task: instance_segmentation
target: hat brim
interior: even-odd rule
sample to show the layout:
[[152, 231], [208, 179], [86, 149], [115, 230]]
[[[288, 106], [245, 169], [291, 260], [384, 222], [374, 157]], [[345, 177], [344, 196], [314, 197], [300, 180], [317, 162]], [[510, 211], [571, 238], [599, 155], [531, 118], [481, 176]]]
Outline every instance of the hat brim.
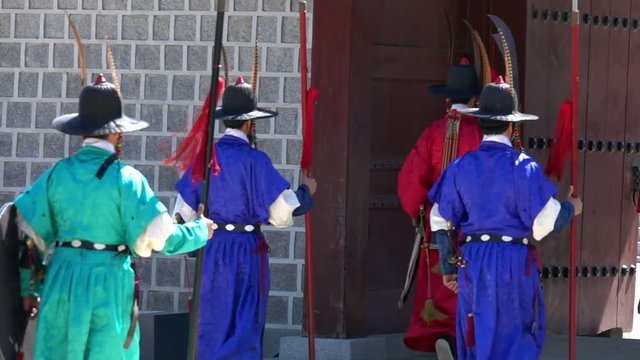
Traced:
[[468, 88], [466, 89], [452, 89], [446, 86], [448, 84], [438, 84], [429, 86], [429, 91], [434, 94], [439, 96], [454, 99], [464, 99], [479, 96], [481, 89]]
[[277, 116], [278, 114], [277, 112], [261, 108], [257, 108], [249, 113], [235, 114], [230, 114], [223, 111], [221, 107], [216, 110], [216, 120], [226, 121], [229, 120], [237, 121], [256, 120], [269, 118]]
[[531, 121], [537, 120], [540, 118], [536, 115], [521, 113], [517, 111], [507, 115], [501, 115], [483, 112], [478, 108], [468, 108], [466, 109], [459, 109], [458, 112], [469, 116], [486, 119], [510, 122]]
[[56, 118], [51, 122], [54, 128], [68, 135], [87, 136], [93, 136], [114, 134], [131, 132], [141, 130], [149, 126], [148, 122], [131, 118], [123, 115], [119, 118], [110, 121], [106, 124], [97, 128], [91, 126], [92, 124], [77, 113], [63, 115]]

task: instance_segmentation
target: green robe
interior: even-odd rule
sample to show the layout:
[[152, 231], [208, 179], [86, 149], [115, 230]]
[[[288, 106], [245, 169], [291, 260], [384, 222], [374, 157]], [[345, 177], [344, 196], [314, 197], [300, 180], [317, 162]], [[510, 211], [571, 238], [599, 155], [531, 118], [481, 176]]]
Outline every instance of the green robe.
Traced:
[[[126, 351], [123, 347], [129, 329], [134, 297], [134, 275], [131, 265], [131, 256], [111, 252], [70, 248], [56, 248], [49, 264], [42, 294], [36, 338], [35, 360], [94, 359], [139, 359], [139, 331], [137, 327], [132, 345]], [[44, 241], [49, 248], [54, 247], [56, 241], [84, 240], [96, 243], [114, 245], [125, 244], [132, 250], [136, 241], [152, 220], [168, 211], [152, 191], [146, 179], [139, 171], [118, 161], [112, 163], [101, 180], [96, 177], [97, 170], [112, 153], [94, 146], [85, 146], [74, 155], [60, 161], [36, 180], [31, 186], [16, 199], [15, 205], [24, 219]], [[162, 252], [169, 255], [193, 251], [205, 245], [207, 240], [207, 226], [198, 221], [182, 225], [176, 225], [174, 233], [169, 237]], [[28, 292], [28, 284], [23, 284], [23, 296]]]

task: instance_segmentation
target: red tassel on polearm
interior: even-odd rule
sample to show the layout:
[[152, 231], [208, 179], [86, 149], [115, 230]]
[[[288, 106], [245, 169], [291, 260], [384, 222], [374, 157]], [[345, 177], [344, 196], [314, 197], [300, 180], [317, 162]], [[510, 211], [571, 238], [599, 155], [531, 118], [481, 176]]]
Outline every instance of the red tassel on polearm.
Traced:
[[545, 172], [546, 176], [552, 176], [557, 177], [558, 181], [562, 180], [563, 175], [566, 162], [568, 161], [571, 154], [572, 138], [572, 105], [570, 101], [565, 101], [560, 105], [560, 109], [554, 138], [553, 145], [550, 151]]
[[310, 88], [307, 93], [307, 97], [306, 122], [303, 126], [303, 145], [301, 161], [301, 166], [302, 170], [307, 171], [310, 169], [312, 163], [313, 157], [312, 153], [313, 147], [313, 114], [314, 104], [318, 96], [318, 92], [316, 88]]
[[[209, 118], [209, 113], [212, 107], [210, 103], [211, 94], [209, 93], [206, 97], [202, 108], [189, 133], [179, 145], [174, 156], [165, 160], [165, 164], [174, 165], [182, 172], [186, 171], [191, 166], [191, 178], [194, 183], [204, 179], [205, 171], [205, 160]], [[214, 170], [214, 175], [220, 171], [215, 154], [215, 143], [212, 150], [211, 166]], [[223, 78], [218, 78], [218, 98], [215, 102], [216, 105], [225, 87]], [[215, 104], [212, 111], [216, 110]]]
[[467, 329], [465, 337], [465, 344], [467, 348], [471, 348], [475, 346], [475, 335], [474, 318], [473, 313], [469, 313], [467, 319]]

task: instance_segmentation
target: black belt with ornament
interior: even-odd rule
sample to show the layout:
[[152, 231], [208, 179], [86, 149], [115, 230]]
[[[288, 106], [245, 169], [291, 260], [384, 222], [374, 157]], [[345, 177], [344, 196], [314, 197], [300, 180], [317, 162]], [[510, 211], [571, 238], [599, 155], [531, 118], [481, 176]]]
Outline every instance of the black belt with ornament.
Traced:
[[261, 224], [227, 224], [215, 222], [213, 226], [214, 231], [240, 232], [243, 233], [261, 233]]
[[83, 249], [89, 250], [104, 251], [110, 251], [120, 253], [129, 253], [129, 247], [123, 244], [113, 245], [109, 245], [105, 244], [97, 243], [81, 240], [73, 240], [64, 242], [58, 241], [56, 243], [56, 247], [63, 247]]

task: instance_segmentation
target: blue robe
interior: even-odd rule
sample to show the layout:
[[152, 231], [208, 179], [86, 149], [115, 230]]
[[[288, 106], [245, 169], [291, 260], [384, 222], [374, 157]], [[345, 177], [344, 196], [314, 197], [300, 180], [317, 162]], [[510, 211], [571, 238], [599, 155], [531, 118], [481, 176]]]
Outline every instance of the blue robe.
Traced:
[[[462, 257], [469, 263], [458, 271], [459, 297], [457, 315], [457, 337], [458, 359], [525, 360], [539, 358], [544, 341], [545, 325], [543, 296], [532, 246], [505, 242], [470, 242], [462, 246]], [[465, 155], [449, 166], [429, 193], [430, 201], [437, 203], [440, 215], [462, 231], [463, 238], [467, 235], [492, 234], [532, 240], [532, 229], [535, 218], [556, 193], [555, 187], [545, 178], [539, 165], [525, 154], [515, 151], [511, 146], [493, 141], [483, 141], [478, 149]], [[474, 331], [472, 342], [470, 328], [469, 321], [473, 321]]]
[[[206, 245], [203, 264], [197, 360], [225, 359], [256, 360], [263, 358], [262, 341], [266, 319], [266, 310], [269, 288], [268, 247], [261, 234], [220, 231], [216, 231], [212, 240]], [[245, 140], [227, 134], [216, 143], [216, 157], [221, 169], [220, 174], [210, 176], [209, 217], [217, 223], [230, 224], [246, 224], [267, 223], [269, 218], [269, 207], [290, 185], [273, 166], [268, 156], [264, 153], [251, 147]], [[193, 184], [188, 170], [176, 185], [177, 191], [191, 208], [196, 209], [201, 197], [201, 183]]]

